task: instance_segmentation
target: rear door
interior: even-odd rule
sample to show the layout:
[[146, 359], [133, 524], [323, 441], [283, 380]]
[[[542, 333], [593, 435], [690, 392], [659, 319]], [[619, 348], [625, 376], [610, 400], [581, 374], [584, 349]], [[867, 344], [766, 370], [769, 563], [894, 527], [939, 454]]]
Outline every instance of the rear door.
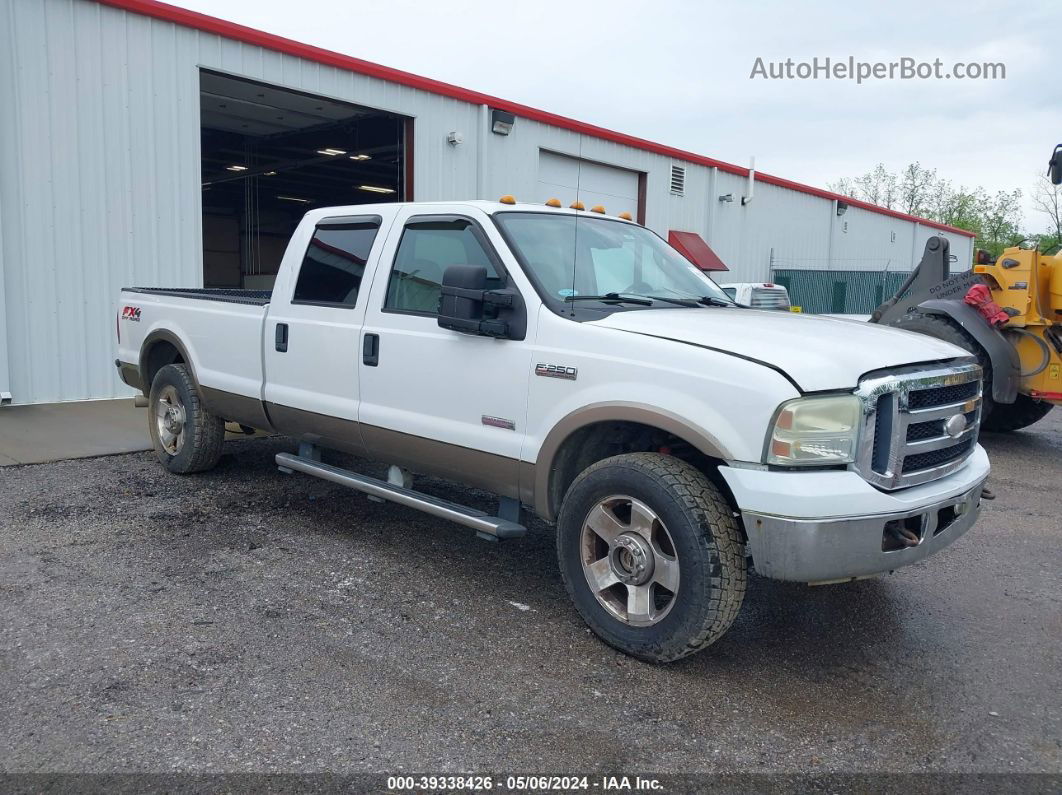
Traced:
[[359, 453], [363, 450], [358, 432], [360, 333], [370, 284], [365, 272], [384, 244], [385, 233], [380, 233], [385, 220], [379, 213], [323, 218], [312, 228], [301, 230], [305, 241], [292, 240], [292, 248], [285, 256], [284, 268], [287, 278], [277, 282], [262, 338], [265, 367], [264, 397], [272, 424], [279, 432]]
[[530, 313], [525, 340], [495, 339], [440, 328], [436, 320], [442, 275], [449, 265], [482, 265], [488, 269], [488, 287], [518, 286], [500, 258], [505, 245], [488, 218], [458, 205], [453, 212], [413, 206], [403, 209], [394, 223], [375, 276], [365, 318], [366, 349], [375, 354], [362, 360], [360, 426], [369, 454], [378, 459], [471, 484], [515, 498], [519, 472], [518, 460], [526, 433], [526, 407], [536, 318]]

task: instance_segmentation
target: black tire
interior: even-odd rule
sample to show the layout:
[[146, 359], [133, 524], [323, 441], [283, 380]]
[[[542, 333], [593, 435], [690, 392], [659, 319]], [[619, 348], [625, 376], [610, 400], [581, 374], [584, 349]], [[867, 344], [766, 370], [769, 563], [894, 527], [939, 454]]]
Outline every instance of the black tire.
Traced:
[[[224, 420], [209, 413], [202, 405], [195, 383], [187, 366], [183, 364], [172, 364], [163, 367], [156, 373], [151, 386], [148, 411], [150, 432], [155, 451], [160, 461], [171, 473], [184, 474], [205, 471], [213, 468], [220, 458], [225, 431]], [[179, 405], [183, 414], [183, 423], [178, 423], [182, 428], [183, 434], [178, 447], [163, 437], [163, 432], [160, 428], [159, 416], [170, 405]], [[164, 402], [175, 395], [180, 404]]]
[[988, 420], [982, 422], [982, 428], [987, 431], [1004, 433], [1018, 430], [1033, 424], [1041, 419], [1051, 411], [1053, 404], [1043, 401], [1036, 400], [1026, 395], [1019, 394], [1013, 404], [995, 404], [992, 412]]
[[941, 316], [911, 313], [901, 317], [889, 324], [890, 326], [930, 336], [958, 346], [975, 356], [983, 371], [981, 423], [982, 428], [988, 429], [991, 418], [997, 407], [992, 397], [992, 378], [993, 370], [990, 357], [977, 341], [954, 322]]
[[[602, 640], [625, 653], [650, 662], [670, 662], [705, 649], [723, 635], [738, 615], [746, 588], [747, 576], [743, 537], [728, 501], [700, 470], [674, 457], [649, 453], [632, 453], [608, 458], [590, 467], [577, 477], [564, 498], [558, 521], [557, 544], [559, 564], [565, 585], [581, 617]], [[666, 530], [679, 569], [679, 585], [668, 597], [669, 609], [657, 623], [637, 627], [613, 615], [598, 599], [583, 568], [583, 527], [591, 511], [612, 495], [627, 495], [649, 506]], [[617, 584], [621, 595], [628, 585]]]

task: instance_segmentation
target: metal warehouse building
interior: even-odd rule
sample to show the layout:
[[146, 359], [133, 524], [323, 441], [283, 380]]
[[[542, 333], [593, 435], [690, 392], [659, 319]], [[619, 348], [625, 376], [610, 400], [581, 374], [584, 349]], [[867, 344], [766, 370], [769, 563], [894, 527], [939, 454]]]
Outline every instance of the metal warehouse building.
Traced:
[[947, 236], [958, 263], [970, 263], [973, 243], [968, 234], [762, 173], [600, 128], [508, 101], [320, 49], [150, 0], [0, 0], [0, 389], [6, 402], [33, 403], [117, 397], [130, 394], [114, 372], [115, 298], [121, 286], [270, 286], [287, 238], [305, 210], [316, 206], [397, 200], [456, 200], [513, 195], [537, 203], [551, 197], [629, 212], [706, 267], [717, 257], [731, 269], [724, 281], [788, 280], [796, 292], [800, 270], [840, 274], [826, 285], [835, 309], [846, 302], [836, 286], [857, 283], [859, 274], [909, 270], [930, 234]]

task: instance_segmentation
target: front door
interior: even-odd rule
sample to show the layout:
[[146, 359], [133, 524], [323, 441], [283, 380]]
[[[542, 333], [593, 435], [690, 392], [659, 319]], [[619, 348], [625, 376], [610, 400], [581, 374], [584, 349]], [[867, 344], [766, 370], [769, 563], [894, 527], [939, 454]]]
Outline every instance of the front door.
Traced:
[[442, 275], [450, 264], [486, 266], [489, 286], [499, 287], [513, 284], [497, 252], [505, 247], [488, 219], [469, 216], [467, 208], [456, 208], [452, 214], [412, 207], [404, 209], [394, 223], [374, 279], [364, 321], [363, 335], [371, 335], [364, 347], [376, 355], [362, 362], [360, 421], [363, 438], [371, 457], [475, 485], [505, 496], [517, 497], [519, 458], [526, 432], [526, 408], [535, 318], [529, 318], [526, 340], [494, 339], [440, 328], [436, 321]]

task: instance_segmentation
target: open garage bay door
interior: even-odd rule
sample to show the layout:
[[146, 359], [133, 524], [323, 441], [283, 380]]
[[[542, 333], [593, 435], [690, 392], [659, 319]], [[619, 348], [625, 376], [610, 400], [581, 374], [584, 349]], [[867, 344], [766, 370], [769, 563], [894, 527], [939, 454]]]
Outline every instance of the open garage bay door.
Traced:
[[320, 207], [409, 200], [408, 147], [412, 120], [373, 109], [203, 70], [200, 74], [204, 286], [271, 289], [289, 237], [306, 211]]
[[588, 210], [595, 205], [603, 205], [608, 215], [617, 215], [621, 212], [629, 212], [635, 218], [641, 218], [639, 203], [639, 184], [641, 175], [637, 172], [556, 153], [542, 150], [539, 157], [538, 192], [537, 201], [544, 202], [551, 198], [558, 198], [565, 207], [577, 200], [581, 201]]

